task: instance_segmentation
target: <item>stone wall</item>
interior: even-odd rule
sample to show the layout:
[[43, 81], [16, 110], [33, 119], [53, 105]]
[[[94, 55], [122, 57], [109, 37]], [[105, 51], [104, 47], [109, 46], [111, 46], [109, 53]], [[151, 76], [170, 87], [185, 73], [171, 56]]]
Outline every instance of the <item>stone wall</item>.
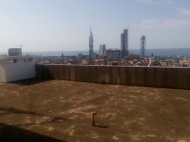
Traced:
[[76, 81], [83, 82], [99, 83], [104, 84], [108, 84], [131, 85], [136, 86], [157, 87], [169, 88], [182, 89], [190, 89], [190, 68], [175, 68], [153, 67], [133, 67], [111, 66], [86, 66], [66, 65], [36, 65], [36, 77], [41, 78], [51, 79], [62, 80]]

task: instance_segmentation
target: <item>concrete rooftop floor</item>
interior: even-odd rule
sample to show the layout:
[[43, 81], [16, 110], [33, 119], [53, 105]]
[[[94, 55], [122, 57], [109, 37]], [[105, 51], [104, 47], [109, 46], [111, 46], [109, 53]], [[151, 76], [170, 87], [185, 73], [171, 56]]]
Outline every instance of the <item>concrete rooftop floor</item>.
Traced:
[[[17, 141], [21, 142], [32, 141], [50, 141], [59, 142], [63, 141], [70, 142], [117, 142], [190, 142], [190, 90], [184, 90], [160, 88], [151, 88], [145, 87], [98, 84], [79, 82], [75, 82], [59, 80], [44, 80], [32, 79], [30, 80], [20, 81], [12, 83], [0, 83], [0, 142], [8, 141], [12, 142]], [[91, 126], [91, 112], [97, 112], [97, 116], [95, 116], [95, 122], [96, 126]]]

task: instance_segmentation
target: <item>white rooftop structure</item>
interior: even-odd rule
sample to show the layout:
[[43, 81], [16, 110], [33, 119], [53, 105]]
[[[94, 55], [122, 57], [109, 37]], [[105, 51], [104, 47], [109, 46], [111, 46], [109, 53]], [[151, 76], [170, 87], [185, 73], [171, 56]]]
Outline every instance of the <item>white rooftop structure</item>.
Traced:
[[35, 58], [39, 56], [32, 56], [28, 55], [30, 56], [0, 56], [0, 82], [12, 82], [14, 81], [26, 79], [33, 78], [35, 77]]

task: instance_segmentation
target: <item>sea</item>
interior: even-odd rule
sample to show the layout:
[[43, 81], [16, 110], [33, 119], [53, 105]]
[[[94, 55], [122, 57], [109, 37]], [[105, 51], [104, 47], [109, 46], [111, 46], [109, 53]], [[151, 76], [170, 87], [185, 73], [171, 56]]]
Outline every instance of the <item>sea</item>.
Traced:
[[[190, 48], [165, 48], [163, 49], [146, 49], [145, 53], [146, 55], [147, 56], [151, 56], [153, 54], [155, 56], [173, 57], [178, 56], [183, 56], [190, 57]], [[63, 52], [64, 57], [65, 56], [73, 56], [73, 55], [77, 56], [79, 54], [77, 53], [82, 53], [84, 55], [89, 55], [89, 51], [87, 50], [85, 51], [49, 51], [33, 52], [23, 52], [23, 55], [28, 54], [33, 55], [50, 56], [61, 56]], [[140, 49], [129, 49], [129, 53], [134, 54], [140, 54]], [[94, 54], [95, 53], [99, 54], [99, 50], [94, 50]], [[7, 53], [3, 52], [0, 52], [0, 55], [4, 54], [8, 54]]]

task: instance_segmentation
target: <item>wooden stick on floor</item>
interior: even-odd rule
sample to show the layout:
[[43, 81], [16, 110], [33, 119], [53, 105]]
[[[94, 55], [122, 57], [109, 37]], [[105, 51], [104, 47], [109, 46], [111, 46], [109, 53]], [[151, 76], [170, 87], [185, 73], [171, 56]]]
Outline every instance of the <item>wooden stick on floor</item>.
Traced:
[[92, 126], [96, 125], [95, 124], [94, 117], [95, 116], [98, 114], [96, 112], [92, 112], [91, 114]]

